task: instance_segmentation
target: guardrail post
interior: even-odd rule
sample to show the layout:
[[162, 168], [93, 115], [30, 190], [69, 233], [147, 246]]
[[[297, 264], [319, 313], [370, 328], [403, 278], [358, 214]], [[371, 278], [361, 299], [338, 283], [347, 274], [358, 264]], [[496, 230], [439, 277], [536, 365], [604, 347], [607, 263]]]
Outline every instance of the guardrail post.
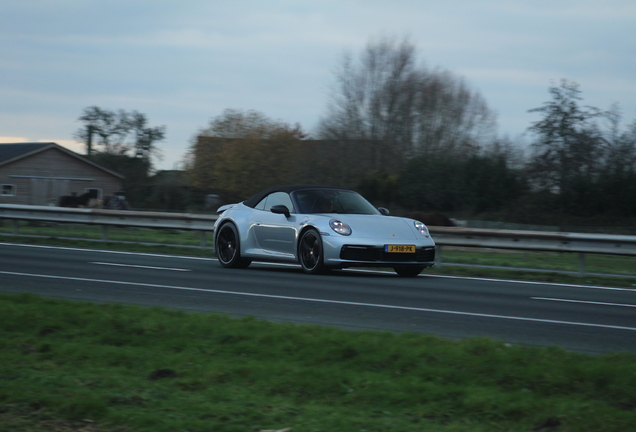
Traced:
[[19, 235], [19, 220], [15, 219], [14, 221], [13, 219], [13, 235]]
[[206, 233], [205, 231], [201, 231], [200, 247], [205, 248], [206, 246]]
[[579, 253], [579, 273], [582, 278], [585, 274], [586, 270], [586, 257], [585, 253]]
[[443, 263], [442, 252], [442, 246], [440, 245], [436, 245], [435, 256], [435, 266], [438, 267], [442, 267]]
[[109, 226], [107, 225], [103, 225], [102, 228], [102, 241], [107, 241], [108, 239], [108, 232]]

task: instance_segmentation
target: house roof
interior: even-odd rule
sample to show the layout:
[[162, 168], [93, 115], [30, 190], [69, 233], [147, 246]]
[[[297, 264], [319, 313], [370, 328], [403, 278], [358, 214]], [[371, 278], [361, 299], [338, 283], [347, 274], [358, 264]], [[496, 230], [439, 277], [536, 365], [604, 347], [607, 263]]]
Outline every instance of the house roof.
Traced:
[[31, 156], [51, 148], [54, 148], [97, 168], [120, 178], [125, 178], [121, 174], [117, 173], [95, 163], [53, 142], [39, 142], [35, 143], [31, 142], [25, 143], [14, 143], [0, 144], [0, 166]]
[[42, 148], [47, 147], [55, 143], [47, 142], [43, 143], [39, 142], [37, 143], [18, 143], [0, 144], [0, 164], [10, 160], [16, 159], [42, 149]]

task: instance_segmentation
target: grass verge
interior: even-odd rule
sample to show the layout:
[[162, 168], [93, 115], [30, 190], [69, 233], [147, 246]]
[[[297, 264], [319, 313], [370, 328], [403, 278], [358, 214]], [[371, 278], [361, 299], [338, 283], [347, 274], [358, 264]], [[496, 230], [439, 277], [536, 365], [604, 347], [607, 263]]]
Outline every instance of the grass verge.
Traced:
[[265, 430], [318, 431], [620, 431], [633, 430], [636, 420], [636, 356], [629, 354], [590, 356], [558, 349], [513, 346], [487, 339], [469, 339], [457, 342], [419, 334], [378, 332], [352, 332], [331, 328], [270, 323], [251, 318], [235, 319], [213, 314], [199, 314], [156, 308], [63, 301], [24, 294], [0, 296], [0, 431], [60, 432], [65, 431], [201, 431], [261, 431]]

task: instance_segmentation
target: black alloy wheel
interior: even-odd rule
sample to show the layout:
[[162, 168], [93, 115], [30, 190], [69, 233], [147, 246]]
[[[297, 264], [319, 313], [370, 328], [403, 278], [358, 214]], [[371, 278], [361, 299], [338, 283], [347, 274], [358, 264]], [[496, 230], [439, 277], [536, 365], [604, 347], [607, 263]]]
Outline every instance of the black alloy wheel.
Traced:
[[215, 248], [218, 259], [222, 266], [228, 268], [244, 268], [250, 265], [251, 260], [242, 259], [240, 255], [240, 244], [238, 232], [235, 226], [231, 223], [227, 223], [221, 226], [215, 240]]
[[319, 233], [314, 229], [309, 229], [303, 233], [299, 243], [298, 249], [299, 261], [305, 273], [312, 274], [319, 274], [324, 273], [328, 270], [324, 263], [324, 257], [323, 253], [322, 240]]

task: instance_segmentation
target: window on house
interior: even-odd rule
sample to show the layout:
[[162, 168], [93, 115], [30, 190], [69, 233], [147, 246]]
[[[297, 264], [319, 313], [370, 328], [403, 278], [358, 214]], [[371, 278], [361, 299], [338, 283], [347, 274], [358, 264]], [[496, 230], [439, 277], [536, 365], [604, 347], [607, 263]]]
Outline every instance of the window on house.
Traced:
[[1, 187], [1, 191], [0, 195], [5, 196], [15, 196], [16, 194], [16, 186], [11, 184], [2, 184]]

